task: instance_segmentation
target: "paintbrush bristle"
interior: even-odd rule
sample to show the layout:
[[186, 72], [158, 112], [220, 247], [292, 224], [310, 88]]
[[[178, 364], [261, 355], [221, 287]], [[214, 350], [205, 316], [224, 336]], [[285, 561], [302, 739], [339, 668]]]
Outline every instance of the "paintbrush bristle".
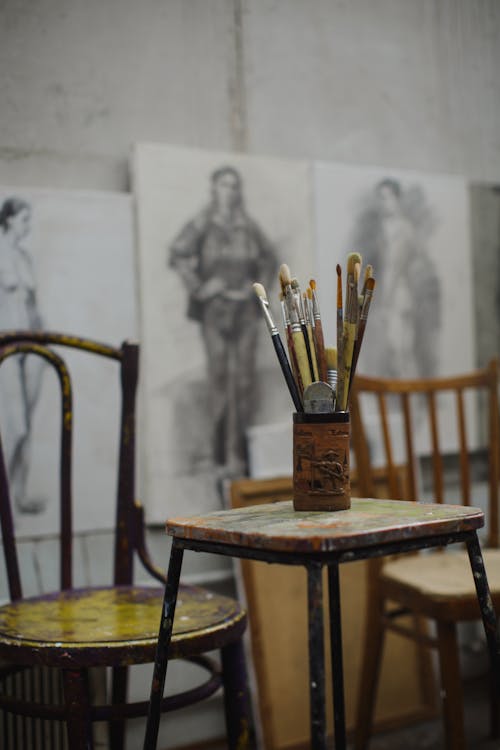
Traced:
[[365, 284], [367, 280], [373, 276], [373, 267], [371, 264], [367, 264], [364, 274], [364, 278]]
[[312, 300], [313, 296], [313, 291], [311, 287], [308, 287], [306, 291], [307, 298], [311, 300]]
[[279, 271], [279, 278], [282, 289], [291, 284], [291, 273], [289, 268], [287, 264], [281, 264]]
[[361, 269], [361, 266], [359, 262], [356, 262], [354, 266], [354, 274], [355, 282], [358, 283], [359, 281]]
[[327, 369], [337, 369], [338, 360], [337, 347], [326, 347], [325, 350], [326, 359], [327, 365]]
[[261, 283], [255, 282], [253, 286], [254, 291], [257, 296], [267, 302], [267, 297], [266, 292], [264, 287]]
[[336, 267], [336, 272], [338, 277], [340, 277], [342, 273], [341, 265], [339, 264], [337, 264]]
[[361, 255], [356, 252], [350, 252], [347, 257], [347, 274], [353, 274], [355, 266], [358, 262], [361, 266], [362, 260]]
[[310, 281], [309, 283], [312, 290], [315, 291], [316, 289], [316, 281], [314, 279], [310, 279]]

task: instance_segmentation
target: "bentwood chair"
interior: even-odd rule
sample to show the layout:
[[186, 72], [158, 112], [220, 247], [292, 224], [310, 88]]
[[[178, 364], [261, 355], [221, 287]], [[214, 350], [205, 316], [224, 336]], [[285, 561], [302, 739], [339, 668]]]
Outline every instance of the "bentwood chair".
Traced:
[[[138, 376], [138, 344], [126, 342], [119, 348], [59, 333], [17, 331], [0, 334], [0, 365], [12, 357], [40, 357], [55, 370], [60, 386], [60, 533], [60, 586], [56, 590], [26, 599], [21, 583], [22, 568], [17, 552], [8, 473], [0, 443], [0, 511], [10, 602], [0, 607], [0, 710], [22, 718], [12, 722], [14, 737], [4, 736], [2, 748], [55, 748], [35, 726], [25, 728], [26, 716], [67, 727], [67, 746], [72, 750], [93, 748], [93, 721], [108, 722], [110, 749], [119, 750], [124, 747], [125, 718], [147, 715], [148, 700], [127, 704], [127, 667], [154, 661], [164, 586], [139, 586], [133, 584], [133, 562], [136, 555], [151, 576], [164, 584], [167, 576], [153, 564], [145, 545], [143, 509], [134, 497], [135, 401]], [[118, 401], [122, 404], [117, 445], [118, 467], [113, 560], [109, 586], [75, 588], [73, 582], [72, 434], [74, 425], [72, 379], [63, 357], [68, 349], [75, 350], [107, 368], [116, 363]], [[183, 586], [171, 646], [171, 658], [184, 658], [203, 668], [202, 684], [162, 699], [162, 711], [173, 710], [203, 699], [224, 685], [228, 740], [229, 748], [240, 747], [241, 732], [249, 732], [246, 710], [246, 679], [241, 638], [246, 624], [246, 614], [232, 598], [217, 595], [199, 587]], [[89, 669], [110, 667], [112, 672], [110, 698], [96, 706], [89, 695]], [[25, 677], [41, 668], [60, 677], [62, 701], [48, 700], [43, 684], [30, 685]], [[91, 410], [109, 410], [109, 403], [99, 403], [100, 392], [96, 389]], [[221, 649], [221, 664], [207, 653]], [[4, 722], [4, 732], [9, 732], [9, 722]]]
[[[351, 403], [352, 437], [361, 493], [374, 497], [373, 463], [385, 466], [391, 498], [417, 502], [423, 490], [430, 493], [427, 502], [482, 505], [481, 484], [471, 480], [484, 478], [486, 485], [485, 502], [486, 530], [484, 558], [494, 606], [500, 605], [500, 560], [498, 507], [499, 491], [499, 454], [498, 363], [494, 361], [484, 369], [460, 376], [417, 380], [397, 380], [360, 376], [355, 377]], [[441, 677], [441, 690], [446, 750], [461, 750], [467, 746], [464, 731], [464, 713], [457, 633], [457, 623], [479, 619], [479, 611], [467, 551], [440, 550], [381, 561], [371, 567], [370, 589], [371, 603], [367, 611], [362, 669], [358, 699], [355, 749], [368, 748], [385, 632], [390, 630], [414, 639], [425, 647], [437, 648]], [[402, 460], [406, 462], [406, 487], [398, 484], [395, 467]], [[496, 717], [497, 702], [492, 691], [492, 734], [498, 737]], [[428, 486], [426, 482], [425, 461], [416, 459], [424, 451], [428, 457]], [[487, 466], [483, 476], [477, 474], [482, 455]], [[481, 454], [479, 436], [486, 433], [485, 448]]]

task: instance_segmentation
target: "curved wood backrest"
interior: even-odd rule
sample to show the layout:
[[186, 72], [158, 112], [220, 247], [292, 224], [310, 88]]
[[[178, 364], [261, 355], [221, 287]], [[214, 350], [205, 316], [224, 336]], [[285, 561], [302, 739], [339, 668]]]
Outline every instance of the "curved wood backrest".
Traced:
[[[489, 525], [488, 545], [496, 547], [499, 543], [498, 533], [499, 455], [500, 449], [499, 426], [499, 402], [498, 397], [499, 375], [498, 360], [493, 360], [486, 368], [462, 375], [414, 380], [401, 380], [359, 375], [355, 377], [351, 399], [352, 445], [355, 454], [361, 493], [367, 496], [374, 496], [374, 487], [372, 459], [367, 433], [364, 394], [370, 394], [375, 401], [382, 439], [385, 464], [391, 496], [397, 499], [418, 500], [418, 486], [416, 470], [415, 427], [415, 415], [414, 398], [419, 395], [419, 417], [425, 416], [428, 423], [434, 498], [436, 502], [444, 502], [444, 481], [442, 437], [439, 429], [437, 404], [441, 393], [451, 393], [455, 404], [455, 418], [454, 425], [460, 469], [460, 497], [462, 504], [471, 504], [470, 429], [466, 419], [465, 394], [470, 391], [484, 394], [481, 405], [487, 418], [488, 485], [489, 491], [488, 513]], [[389, 399], [393, 408], [398, 408], [402, 417], [404, 446], [407, 474], [407, 482], [404, 491], [398, 490], [397, 473], [394, 455], [395, 443], [388, 407]], [[480, 400], [476, 404], [479, 413]]]
[[[60, 584], [63, 589], [72, 587], [72, 538], [73, 534], [71, 477], [72, 473], [72, 431], [73, 427], [72, 384], [70, 373], [60, 353], [55, 351], [52, 346], [69, 348], [114, 360], [119, 364], [121, 391], [121, 419], [120, 423], [114, 564], [114, 584], [132, 583], [133, 552], [136, 548], [143, 559], [147, 555], [142, 549], [144, 535], [140, 526], [142, 519], [142, 509], [135, 502], [135, 406], [138, 375], [138, 343], [124, 342], [119, 349], [96, 341], [54, 332], [10, 331], [0, 333], [0, 365], [12, 356], [27, 355], [41, 357], [56, 371], [60, 387], [61, 405], [60, 471]], [[8, 476], [0, 437], [0, 510], [3, 544], [9, 583], [10, 596], [14, 600], [22, 597], [22, 588], [16, 546]]]

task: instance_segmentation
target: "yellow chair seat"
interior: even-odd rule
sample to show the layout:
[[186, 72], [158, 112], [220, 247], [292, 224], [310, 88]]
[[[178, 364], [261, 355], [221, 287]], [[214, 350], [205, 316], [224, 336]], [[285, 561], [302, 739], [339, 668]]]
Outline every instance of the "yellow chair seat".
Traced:
[[[55, 666], [65, 666], [82, 664], [96, 666], [110, 663], [110, 652], [114, 652], [111, 662], [116, 665], [151, 661], [154, 657], [158, 633], [158, 626], [163, 600], [163, 589], [155, 587], [124, 586], [87, 589], [74, 589], [16, 601], [0, 607], [0, 655], [10, 662], [32, 664], [36, 655], [36, 663]], [[217, 648], [217, 636], [225, 640], [232, 629], [244, 629], [246, 616], [233, 599], [212, 593], [202, 588], [180, 586], [171, 649], [171, 657], [184, 657], [199, 652], [205, 640], [208, 648]]]

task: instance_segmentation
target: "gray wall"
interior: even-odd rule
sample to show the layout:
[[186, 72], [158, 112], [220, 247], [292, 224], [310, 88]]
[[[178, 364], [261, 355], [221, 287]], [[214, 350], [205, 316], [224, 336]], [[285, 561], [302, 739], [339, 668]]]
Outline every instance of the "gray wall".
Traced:
[[495, 0], [223, 0], [4, 0], [0, 4], [0, 175], [3, 183], [127, 190], [128, 184], [127, 159], [133, 141], [149, 140], [291, 157], [317, 158], [463, 174], [480, 182], [500, 179], [500, 4]]
[[[279, 156], [328, 160], [461, 174], [478, 182], [500, 182], [500, 2], [491, 0], [176, 0], [0, 0], [0, 183], [5, 185], [129, 190], [128, 161], [131, 145], [139, 139]], [[170, 743], [215, 737], [224, 730], [220, 701], [214, 700], [193, 721], [180, 717], [172, 723]], [[91, 565], [109, 550], [105, 536], [81, 539], [83, 582], [96, 582], [101, 565]], [[52, 543], [41, 541], [27, 546], [24, 566], [30, 569], [34, 592], [51, 586], [40, 573]], [[228, 576], [228, 570], [193, 556], [186, 573], [212, 582]], [[163, 533], [152, 530], [150, 536], [160, 557], [167, 557]], [[137, 725], [129, 747], [140, 746], [141, 725]]]

